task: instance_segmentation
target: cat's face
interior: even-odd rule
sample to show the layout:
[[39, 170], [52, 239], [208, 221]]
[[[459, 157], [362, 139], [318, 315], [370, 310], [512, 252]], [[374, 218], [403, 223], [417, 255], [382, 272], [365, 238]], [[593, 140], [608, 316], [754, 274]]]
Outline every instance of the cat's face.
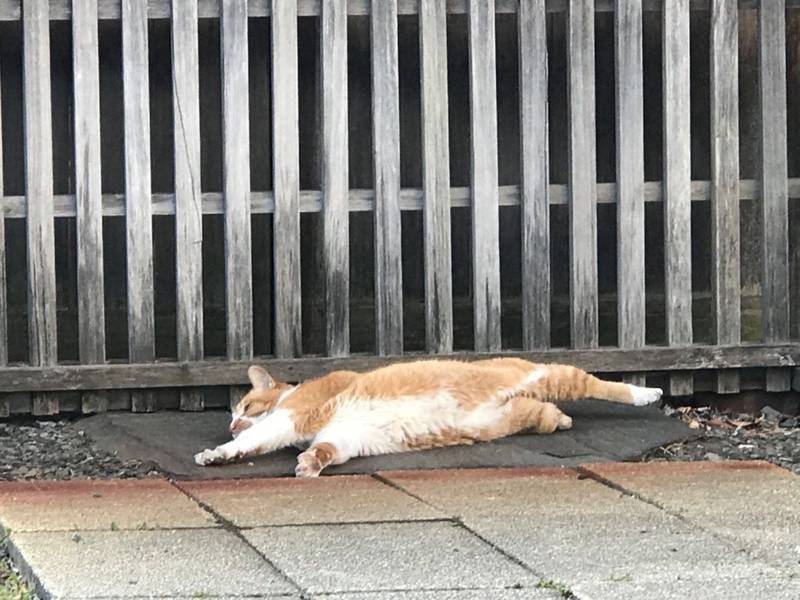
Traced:
[[235, 439], [241, 432], [263, 419], [275, 408], [285, 394], [293, 388], [288, 384], [276, 381], [261, 367], [251, 366], [248, 370], [248, 376], [253, 388], [233, 407], [229, 429]]

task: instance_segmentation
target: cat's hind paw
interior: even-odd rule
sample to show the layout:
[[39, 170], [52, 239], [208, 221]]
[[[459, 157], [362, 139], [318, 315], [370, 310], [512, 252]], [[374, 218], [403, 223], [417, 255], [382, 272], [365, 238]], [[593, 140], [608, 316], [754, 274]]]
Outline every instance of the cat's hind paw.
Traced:
[[194, 459], [196, 463], [201, 466], [206, 466], [225, 463], [227, 461], [218, 450], [207, 449], [195, 455]]
[[663, 392], [662, 388], [651, 388], [632, 385], [630, 385], [633, 403], [632, 404], [636, 406], [645, 406], [656, 402], [661, 399]]

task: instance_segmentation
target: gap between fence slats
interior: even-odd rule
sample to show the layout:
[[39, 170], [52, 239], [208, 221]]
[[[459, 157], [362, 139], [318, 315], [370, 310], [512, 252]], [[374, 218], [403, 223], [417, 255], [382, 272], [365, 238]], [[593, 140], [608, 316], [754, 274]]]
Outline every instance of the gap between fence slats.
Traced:
[[348, 146], [347, 25], [347, 0], [323, 0], [321, 23], [322, 126], [323, 260], [325, 299], [325, 333], [326, 353], [330, 356], [342, 356], [348, 354], [350, 345], [349, 280], [349, 204]]
[[[615, 15], [615, 57], [617, 204], [617, 285], [618, 307], [618, 345], [622, 348], [639, 348], [645, 345], [645, 282], [644, 141], [642, 32], [643, 28], [641, 4], [639, 0], [618, 0]], [[645, 385], [645, 375], [635, 374], [626, 376], [625, 381], [638, 385]]]
[[[690, 57], [687, 51], [690, 41], [690, 0], [676, 0], [665, 7], [663, 18], [663, 122], [663, 141], [664, 171], [663, 196], [665, 271], [665, 310], [667, 343], [672, 346], [692, 344], [691, 215], [692, 191], [690, 153]], [[675, 373], [669, 377], [669, 396], [685, 396], [693, 393], [693, 376], [689, 373]]]
[[[174, 145], [176, 276], [176, 319], [177, 353], [179, 361], [197, 361], [203, 358], [203, 332], [202, 243], [202, 213], [199, 91], [199, 56], [197, 4], [195, 0], [173, 0], [171, 39], [173, 78]], [[202, 410], [204, 406], [204, 395], [201, 390], [187, 389], [180, 392], [179, 403], [181, 410]]]
[[[712, 187], [711, 193], [712, 283], [714, 294], [715, 341], [719, 344], [735, 344], [741, 341], [739, 196], [738, 51], [738, 20], [735, 0], [713, 0], [711, 19], [711, 73], [711, 165]], [[717, 376], [717, 392], [722, 393], [739, 392], [739, 372], [720, 372]]]
[[[432, 353], [445, 353], [453, 350], [453, 319], [450, 191], [448, 103], [446, 24], [446, 8], [443, 2], [431, 1], [420, 5], [419, 26], [421, 69], [422, 172], [423, 233], [424, 245], [426, 349]], [[404, 208], [403, 195], [406, 190], [401, 190], [400, 209]]]
[[548, 135], [548, 78], [545, 0], [521, 0], [518, 20], [520, 79], [520, 138], [521, 142], [520, 197], [522, 224], [522, 278], [523, 348], [527, 350], [547, 348], [550, 344], [550, 257]]
[[[51, 94], [48, 0], [31, 0], [26, 2], [23, 17], [23, 90], [25, 173], [27, 241], [28, 301], [28, 321], [30, 364], [38, 366], [54, 365], [57, 361], [57, 328], [53, 202]], [[54, 414], [59, 411], [58, 400], [54, 395], [33, 395], [33, 414]]]
[[570, 278], [571, 336], [572, 346], [576, 348], [593, 348], [598, 346], [598, 298], [596, 197], [595, 99], [594, 0], [569, 0], [567, 32], [568, 58], [569, 165], [570, 179]]
[[[762, 2], [759, 12], [759, 77], [761, 124], [761, 197], [762, 237], [762, 301], [763, 337], [766, 342], [787, 341], [790, 333], [789, 292], [789, 221], [787, 179], [788, 170], [787, 159], [786, 36], [785, 10], [781, 2]], [[765, 391], [785, 391], [790, 389], [792, 372], [788, 369], [767, 369]]]
[[297, 14], [292, 3], [281, 0], [272, 0], [272, 79], [274, 188], [275, 210], [273, 224], [274, 248], [275, 350], [276, 356], [283, 357], [298, 356], [301, 352], [302, 329], [301, 324], [300, 208], [299, 171], [298, 71]]
[[501, 322], [498, 179], [495, 23], [494, 0], [469, 0], [469, 45], [471, 156], [470, 170], [472, 198], [472, 296], [474, 320], [474, 350], [479, 351], [497, 351], [501, 345]]
[[374, 226], [375, 236], [375, 318], [376, 352], [380, 355], [402, 354], [403, 342], [403, 300], [401, 249], [399, 96], [397, 22], [397, 0], [373, 0], [371, 13], [373, 149], [375, 183]]

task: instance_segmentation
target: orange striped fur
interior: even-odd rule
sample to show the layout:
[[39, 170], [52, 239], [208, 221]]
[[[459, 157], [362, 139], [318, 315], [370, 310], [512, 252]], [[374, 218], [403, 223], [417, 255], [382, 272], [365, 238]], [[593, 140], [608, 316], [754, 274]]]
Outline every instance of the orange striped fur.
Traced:
[[573, 420], [551, 402], [590, 398], [643, 406], [661, 398], [662, 390], [601, 380], [573, 366], [532, 363], [518, 358], [498, 358], [470, 362], [447, 360], [428, 360], [395, 364], [364, 373], [337, 371], [295, 386], [275, 381], [264, 369], [254, 366], [247, 371], [253, 388], [233, 409], [230, 430], [234, 437], [233, 441], [195, 455], [195, 461], [202, 465], [219, 464], [276, 450], [291, 445], [310, 444], [309, 448], [298, 456], [297, 476], [317, 476], [329, 464], [340, 464], [353, 457], [488, 441], [526, 430], [544, 433], [571, 428]]

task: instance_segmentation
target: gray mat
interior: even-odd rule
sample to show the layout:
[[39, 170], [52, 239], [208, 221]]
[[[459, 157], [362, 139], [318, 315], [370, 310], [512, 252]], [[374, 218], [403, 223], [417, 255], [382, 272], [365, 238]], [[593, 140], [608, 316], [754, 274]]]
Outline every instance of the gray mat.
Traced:
[[[556, 466], [575, 466], [579, 464], [636, 459], [649, 450], [668, 443], [693, 437], [697, 434], [679, 421], [665, 416], [655, 407], [639, 408], [597, 401], [585, 400], [561, 406], [574, 420], [574, 429], [548, 435], [520, 434], [488, 443], [355, 459], [339, 466], [326, 469], [327, 474], [369, 473], [384, 470], [489, 467]], [[198, 479], [293, 476], [298, 450], [286, 449], [242, 463], [211, 467], [200, 467], [193, 462], [193, 455], [206, 448], [211, 448], [230, 439], [227, 429], [230, 415], [226, 412], [209, 410], [201, 413], [164, 412], [151, 414], [104, 413], [77, 421], [73, 426], [83, 430], [98, 446], [119, 456], [151, 462], [175, 478]]]

